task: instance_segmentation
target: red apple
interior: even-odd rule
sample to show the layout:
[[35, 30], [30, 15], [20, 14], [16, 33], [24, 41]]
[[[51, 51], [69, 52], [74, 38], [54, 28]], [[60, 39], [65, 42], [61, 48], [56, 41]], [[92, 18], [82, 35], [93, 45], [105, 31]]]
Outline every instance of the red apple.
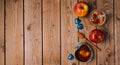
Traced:
[[89, 9], [87, 3], [82, 1], [78, 2], [74, 7], [74, 11], [77, 16], [82, 17], [86, 16], [88, 12]]
[[89, 39], [93, 42], [98, 43], [103, 41], [104, 39], [104, 35], [102, 31], [97, 29], [95, 29], [91, 31], [89, 35]]

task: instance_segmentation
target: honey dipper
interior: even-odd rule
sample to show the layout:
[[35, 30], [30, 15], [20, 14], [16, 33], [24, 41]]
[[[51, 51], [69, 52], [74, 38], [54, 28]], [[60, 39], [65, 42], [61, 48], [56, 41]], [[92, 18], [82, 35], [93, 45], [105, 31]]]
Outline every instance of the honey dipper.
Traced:
[[78, 32], [78, 37], [79, 37], [86, 42], [91, 46], [96, 49], [100, 51], [102, 50], [97, 46], [95, 45], [86, 38], [85, 35], [80, 32]]

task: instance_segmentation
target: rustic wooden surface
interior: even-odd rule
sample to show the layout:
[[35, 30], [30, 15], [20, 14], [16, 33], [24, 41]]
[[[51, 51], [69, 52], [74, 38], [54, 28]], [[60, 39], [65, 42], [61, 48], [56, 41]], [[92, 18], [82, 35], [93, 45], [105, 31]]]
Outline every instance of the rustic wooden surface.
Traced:
[[[95, 29], [95, 27], [90, 24], [87, 18], [88, 18], [89, 15], [88, 15], [85, 17], [80, 19], [84, 22], [80, 22], [84, 25], [84, 29], [81, 31], [82, 30], [78, 30], [86, 35], [85, 36], [89, 39], [89, 34], [91, 30]], [[96, 1], [98, 0], [77, 0], [80, 1], [84, 1], [88, 3], [90, 10], [89, 9], [90, 12], [95, 9], [96, 9]], [[97, 65], [97, 62], [96, 64], [97, 60], [96, 58], [97, 58], [96, 54], [97, 52], [96, 51], [98, 50], [94, 49], [94, 59], [90, 62], [86, 63], [82, 62], [79, 62], [79, 65]], [[81, 39], [78, 40], [81, 41]]]
[[43, 13], [42, 11], [43, 15], [43, 65], [60, 65], [60, 7], [59, 9], [60, 5], [60, 0], [43, 0]]
[[67, 58], [68, 54], [71, 54], [69, 53], [74, 54], [75, 49], [76, 50], [75, 46], [77, 46], [77, 43], [78, 39], [76, 35], [78, 34], [76, 34], [77, 32], [76, 25], [75, 25], [73, 21], [74, 21], [75, 15], [72, 14], [74, 14], [73, 11], [74, 4], [77, 3], [77, 0], [61, 0], [61, 65], [74, 65], [74, 64], [78, 65], [78, 61], [77, 60], [71, 61], [70, 62]]
[[42, 28], [41, 23], [42, 25], [41, 17], [42, 19], [41, 14], [41, 0], [25, 0], [24, 3], [24, 28], [25, 26], [24, 31], [24, 48], [25, 46], [24, 51], [24, 60], [25, 58], [24, 63], [26, 65], [42, 65]]
[[0, 65], [4, 65], [4, 0], [0, 0]]
[[120, 25], [120, 10], [119, 12], [120, 8], [120, 3], [119, 5], [120, 1], [119, 0], [115, 0], [114, 3], [115, 3], [114, 6], [114, 18], [115, 26], [114, 30], [115, 28], [114, 34], [115, 32], [115, 38], [114, 36], [115, 40], [115, 51], [113, 52], [117, 53], [115, 55], [115, 65], [120, 65], [120, 55], [119, 57], [120, 53], [120, 46], [119, 48], [120, 44], [120, 27], [119, 29]]
[[[120, 7], [120, 1], [118, 0], [0, 0], [0, 65], [120, 65], [120, 46], [119, 48], [120, 44], [119, 45], [120, 39], [120, 28], [119, 30], [120, 24], [120, 11], [119, 13]], [[102, 51], [98, 51], [94, 49], [94, 59], [90, 62], [84, 63], [86, 62], [80, 62], [75, 59], [71, 61], [67, 59], [68, 54], [72, 53], [73, 54], [75, 53], [76, 47], [78, 43], [76, 43], [82, 40], [78, 38], [78, 37], [76, 33], [78, 31], [77, 28], [76, 24], [74, 24], [74, 20], [77, 16], [74, 14], [73, 9], [74, 5], [79, 1], [84, 1], [88, 3], [90, 7], [90, 12], [94, 9], [103, 10], [107, 16], [107, 19], [106, 24], [98, 28], [105, 32], [106, 36], [106, 39], [102, 42], [96, 45], [102, 49]], [[91, 25], [88, 21], [87, 16], [83, 18], [81, 18], [82, 22], [80, 22], [84, 25], [84, 29], [81, 31], [80, 29], [79, 31], [85, 33], [86, 35], [84, 36], [88, 37], [91, 30], [95, 29], [95, 27]]]
[[6, 55], [5, 54], [6, 58], [5, 57], [6, 61], [6, 65], [23, 65], [23, 3], [22, 5], [23, 1], [21, 0], [16, 1], [14, 0], [6, 0], [5, 11], [6, 9], [5, 14], [6, 12], [5, 17], [5, 33], [6, 31], [5, 36], [5, 43], [6, 41], [5, 45]]
[[[99, 28], [105, 32], [106, 36], [106, 40], [103, 40], [105, 41], [100, 44], [97, 45], [102, 49], [102, 51], [97, 53], [98, 57], [97, 55], [98, 59], [97, 61], [98, 63], [96, 64], [101, 65], [115, 65], [114, 62], [115, 64], [115, 60], [114, 56], [115, 58], [114, 51], [114, 43], [115, 45], [114, 40], [115, 40], [114, 35], [114, 23], [113, 16], [114, 18], [113, 11], [113, 5], [110, 4], [113, 4], [113, 0], [100, 0], [102, 1], [97, 1], [97, 9], [102, 10], [106, 13], [107, 19], [106, 24], [100, 27]], [[102, 7], [100, 6], [103, 5]], [[104, 60], [101, 60], [102, 59]]]

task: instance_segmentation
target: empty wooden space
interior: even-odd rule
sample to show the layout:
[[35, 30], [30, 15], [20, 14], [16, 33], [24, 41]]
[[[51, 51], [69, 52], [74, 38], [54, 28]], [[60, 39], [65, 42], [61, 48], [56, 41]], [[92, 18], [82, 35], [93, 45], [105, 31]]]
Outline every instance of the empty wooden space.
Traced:
[[[119, 30], [120, 24], [120, 1], [118, 0], [0, 0], [0, 65], [120, 65], [120, 46], [120, 28]], [[76, 50], [75, 46], [76, 47], [79, 41], [81, 41], [76, 34], [78, 30], [76, 24], [75, 25], [74, 20], [77, 16], [75, 15], [73, 10], [74, 6], [78, 1], [84, 1], [88, 3], [90, 7], [90, 12], [94, 9], [103, 10], [105, 13], [107, 17], [107, 21], [106, 22], [103, 26], [99, 27], [98, 28], [104, 31], [106, 35], [106, 39], [102, 42], [97, 44], [95, 44], [103, 50], [101, 51], [97, 51], [99, 50], [94, 49], [94, 59], [90, 62], [80, 62], [76, 59], [72, 60], [68, 60], [67, 57], [70, 54], [74, 54]], [[91, 30], [95, 29], [95, 27], [91, 25], [88, 21], [87, 17], [81, 18], [82, 22], [80, 22], [84, 25], [84, 29], [79, 31], [84, 33], [87, 38], [89, 37], [89, 34]]]

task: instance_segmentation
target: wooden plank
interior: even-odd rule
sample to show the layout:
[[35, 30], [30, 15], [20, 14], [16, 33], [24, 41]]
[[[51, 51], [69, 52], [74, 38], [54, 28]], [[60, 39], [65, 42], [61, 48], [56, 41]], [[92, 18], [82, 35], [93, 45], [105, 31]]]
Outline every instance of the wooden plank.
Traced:
[[25, 11], [25, 16], [24, 14], [25, 20], [25, 65], [42, 65], [42, 26], [41, 28], [42, 23], [41, 18], [41, 0], [26, 0], [24, 1]]
[[76, 50], [78, 49], [74, 48], [78, 45], [78, 38], [77, 33], [78, 29], [77, 31], [77, 26], [74, 22], [74, 19], [78, 16], [75, 15], [73, 10], [74, 6], [77, 2], [77, 0], [61, 0], [61, 65], [78, 65], [78, 61], [75, 59], [71, 61], [67, 59], [67, 57], [69, 54], [73, 54], [74, 55]]
[[61, 0], [43, 0], [43, 64], [46, 65], [60, 65], [60, 3], [59, 5], [60, 1]]
[[[89, 20], [88, 22], [88, 17], [91, 11], [95, 9], [96, 9], [96, 0], [78, 0], [80, 1], [84, 1], [88, 4], [89, 8], [89, 12], [87, 16], [83, 18], [81, 18], [82, 22], [80, 22], [84, 25], [84, 29], [79, 32], [83, 32], [88, 39], [89, 39], [89, 33], [94, 29], [96, 29], [96, 27], [90, 24]], [[97, 65], [96, 60], [97, 62], [97, 55], [96, 57], [97, 51], [96, 53], [97, 50], [93, 48], [94, 50], [94, 56], [92, 60], [93, 61], [87, 62], [80, 62], [79, 65]], [[93, 43], [93, 44], [97, 45], [94, 43]], [[81, 40], [81, 39], [80, 38], [80, 40]]]
[[6, 65], [23, 65], [23, 0], [6, 0]]
[[98, 62], [97, 64], [100, 65], [115, 65], [114, 60], [115, 62], [114, 57], [115, 59], [114, 53], [115, 55], [114, 50], [115, 50], [114, 47], [114, 23], [113, 19], [114, 21], [113, 16], [113, 0], [97, 0], [97, 9], [99, 10], [103, 10], [107, 16], [107, 20], [105, 24], [106, 25], [104, 25], [98, 28], [104, 31], [106, 36], [106, 38], [102, 43], [98, 43], [98, 45], [102, 50], [100, 53], [99, 51], [97, 55], [98, 57], [97, 63]]
[[120, 46], [119, 48], [120, 44], [120, 27], [119, 29], [120, 25], [120, 10], [119, 12], [120, 8], [120, 0], [114, 0], [114, 5], [115, 5], [114, 9], [116, 9], [114, 11], [115, 15], [114, 13], [115, 17], [114, 16], [115, 20], [114, 23], [115, 21], [115, 54], [116, 52], [115, 59], [115, 65], [120, 65], [120, 55], [119, 57], [120, 53], [119, 50], [120, 52]]
[[0, 0], [0, 65], [4, 65], [4, 0]]

